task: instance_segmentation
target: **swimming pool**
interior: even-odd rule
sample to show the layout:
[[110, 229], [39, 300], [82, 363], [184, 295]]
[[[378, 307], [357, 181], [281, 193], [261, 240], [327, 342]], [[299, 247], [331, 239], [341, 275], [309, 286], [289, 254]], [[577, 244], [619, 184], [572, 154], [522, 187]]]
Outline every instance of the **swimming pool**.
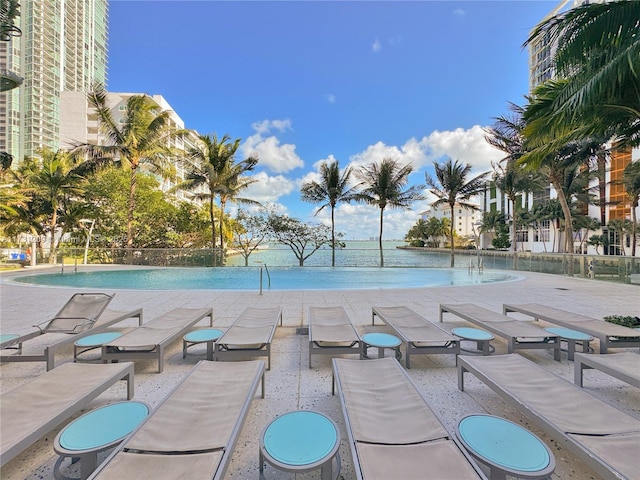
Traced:
[[[412, 268], [323, 267], [269, 267], [268, 272], [263, 270], [262, 290], [320, 290], [414, 288], [425, 287], [475, 285], [516, 280], [516, 276], [501, 272], [488, 271], [480, 274], [476, 271], [470, 272], [465, 269]], [[14, 277], [10, 281], [43, 286], [106, 289], [174, 290], [200, 290], [205, 289], [228, 290], [258, 290], [260, 286], [260, 267], [223, 267], [219, 268], [158, 268], [126, 269], [30, 275]]]

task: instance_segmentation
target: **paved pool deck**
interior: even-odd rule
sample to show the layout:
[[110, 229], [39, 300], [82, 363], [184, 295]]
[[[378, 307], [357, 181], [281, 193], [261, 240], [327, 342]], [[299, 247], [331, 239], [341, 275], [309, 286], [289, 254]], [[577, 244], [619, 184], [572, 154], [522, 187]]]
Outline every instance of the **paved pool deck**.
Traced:
[[[216, 327], [228, 327], [246, 306], [282, 308], [284, 327], [278, 327], [272, 347], [272, 367], [266, 374], [266, 399], [255, 398], [235, 449], [226, 479], [258, 479], [258, 437], [268, 423], [277, 416], [290, 410], [311, 409], [324, 413], [336, 421], [341, 430], [342, 480], [355, 478], [339, 398], [331, 395], [331, 355], [314, 355], [312, 370], [308, 366], [308, 337], [297, 333], [297, 328], [306, 326], [308, 306], [343, 306], [361, 334], [374, 331], [385, 332], [384, 325], [371, 326], [371, 306], [407, 305], [433, 322], [438, 322], [438, 308], [441, 303], [475, 303], [500, 313], [503, 303], [541, 303], [598, 318], [608, 315], [640, 315], [640, 287], [552, 275], [516, 271], [521, 279], [505, 283], [458, 287], [373, 290], [297, 291], [238, 292], [197, 290], [181, 291], [117, 290], [110, 307], [122, 310], [142, 307], [146, 321], [176, 307], [213, 307]], [[538, 435], [550, 446], [556, 457], [557, 467], [552, 479], [599, 479], [596, 474], [511, 407], [507, 405], [490, 389], [470, 375], [462, 393], [458, 390], [454, 355], [418, 355], [412, 358], [409, 374], [450, 432], [463, 415], [482, 412], [500, 416], [521, 424]], [[54, 314], [77, 289], [24, 286], [6, 282], [17, 273], [7, 272], [0, 275], [0, 333], [24, 333]], [[205, 355], [205, 345], [192, 346], [186, 359], [182, 359], [182, 344], [177, 340], [166, 353], [164, 373], [156, 373], [157, 363], [150, 361], [137, 361], [135, 367], [135, 398], [155, 406]], [[53, 479], [54, 454], [52, 444], [58, 429], [45, 436], [3, 467], [0, 476], [3, 480], [32, 479]], [[597, 371], [589, 370], [585, 386], [588, 391], [640, 419], [640, 390]], [[1, 391], [8, 391], [45, 372], [44, 362], [4, 364], [0, 366]], [[562, 362], [555, 362], [549, 350], [528, 350], [521, 354], [568, 380], [573, 382], [573, 365], [562, 352]], [[115, 385], [90, 403], [88, 409], [124, 399], [124, 385]], [[268, 479], [317, 479], [320, 475], [315, 472], [295, 476], [266, 468]], [[448, 314], [443, 325], [446, 329], [471, 325]], [[506, 353], [506, 343], [498, 338], [493, 343], [497, 354]], [[58, 362], [72, 361], [72, 353], [70, 349], [58, 358]], [[145, 478], [142, 472], [132, 472], [131, 478]], [[73, 466], [67, 473], [77, 474]]]

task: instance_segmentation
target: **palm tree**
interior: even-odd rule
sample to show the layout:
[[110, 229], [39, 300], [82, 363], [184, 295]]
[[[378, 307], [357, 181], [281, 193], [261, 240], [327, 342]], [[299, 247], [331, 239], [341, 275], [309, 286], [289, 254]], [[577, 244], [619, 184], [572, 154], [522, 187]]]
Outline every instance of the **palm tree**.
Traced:
[[96, 162], [109, 163], [118, 162], [124, 168], [130, 170], [130, 180], [127, 219], [127, 247], [130, 256], [133, 245], [133, 224], [135, 208], [135, 195], [138, 170], [144, 166], [154, 173], [169, 176], [168, 160], [174, 155], [169, 147], [171, 139], [185, 133], [172, 128], [169, 123], [170, 111], [157, 112], [158, 105], [148, 95], [133, 95], [127, 100], [125, 117], [119, 122], [114, 119], [104, 86], [96, 84], [88, 94], [88, 102], [96, 111], [99, 127], [107, 141], [105, 145], [88, 144], [75, 144], [73, 152], [84, 154]]
[[224, 257], [225, 253], [225, 230], [224, 225], [226, 204], [231, 201], [237, 203], [260, 205], [257, 201], [239, 196], [242, 191], [246, 190], [249, 186], [258, 180], [241, 176], [247, 172], [253, 170], [258, 161], [257, 157], [250, 157], [234, 164], [235, 155], [241, 139], [237, 139], [232, 144], [228, 144], [225, 154], [220, 158], [221, 162], [218, 166], [218, 177], [220, 181], [217, 191], [220, 203], [220, 246]]
[[636, 210], [639, 206], [640, 192], [640, 161], [636, 161], [628, 164], [623, 173], [622, 181], [628, 198], [631, 211], [632, 225], [631, 237], [632, 239], [631, 246], [632, 250], [630, 255], [634, 258], [636, 253], [637, 233], [637, 221]]
[[536, 172], [528, 171], [514, 160], [509, 160], [505, 166], [494, 164], [494, 180], [496, 185], [499, 189], [507, 198], [510, 204], [511, 217], [511, 236], [513, 243], [513, 266], [517, 269], [517, 230], [519, 223], [518, 213], [519, 215], [518, 197], [523, 194], [527, 194], [531, 192], [540, 190], [543, 186], [542, 177]]
[[450, 267], [454, 267], [454, 238], [455, 216], [455, 205], [458, 204], [465, 208], [479, 211], [478, 207], [466, 202], [476, 195], [483, 191], [488, 171], [468, 180], [468, 177], [472, 168], [470, 164], [463, 165], [457, 159], [454, 163], [451, 159], [447, 159], [443, 164], [434, 161], [435, 179], [426, 173], [426, 182], [431, 192], [439, 199], [432, 204], [435, 207], [446, 204], [449, 205], [451, 212], [451, 221], [449, 235], [451, 252], [450, 259]]
[[557, 46], [553, 60], [558, 79], [550, 82], [559, 93], [553, 98], [553, 116], [544, 128], [538, 128], [538, 146], [547, 145], [549, 149], [546, 153], [558, 148], [556, 126], [571, 124], [568, 140], [575, 140], [594, 134], [602, 134], [612, 128], [621, 146], [637, 146], [640, 141], [640, 70], [638, 64], [640, 57], [640, 37], [638, 33], [638, 19], [640, 15], [640, 1], [621, 0], [616, 2], [586, 4], [545, 20], [533, 30], [525, 45], [542, 39]]
[[220, 245], [224, 252], [224, 238], [223, 223], [224, 211], [227, 201], [233, 198], [239, 201], [250, 202], [250, 200], [237, 198], [238, 194], [256, 181], [241, 177], [245, 172], [253, 170], [258, 161], [254, 156], [234, 164], [234, 159], [242, 139], [231, 140], [230, 135], [224, 135], [221, 139], [214, 133], [210, 135], [199, 135], [196, 146], [188, 149], [187, 153], [190, 163], [184, 181], [173, 188], [195, 192], [192, 198], [208, 202], [211, 227], [211, 239], [212, 249], [216, 248], [218, 236], [216, 232], [216, 208], [215, 201], [218, 196], [221, 202], [219, 210], [220, 222]]
[[303, 184], [301, 188], [301, 196], [303, 201], [322, 204], [315, 213], [315, 216], [326, 207], [330, 207], [331, 211], [332, 251], [332, 267], [335, 267], [335, 250], [336, 246], [335, 235], [335, 221], [334, 212], [337, 204], [343, 202], [348, 203], [356, 199], [356, 188], [349, 186], [350, 177], [352, 173], [351, 167], [347, 167], [344, 171], [340, 171], [339, 164], [337, 160], [329, 162], [323, 162], [320, 166], [320, 181], [310, 181]]
[[524, 118], [524, 108], [511, 102], [508, 107], [512, 115], [497, 117], [492, 127], [485, 129], [485, 140], [491, 145], [505, 153], [505, 155], [499, 164], [494, 165], [494, 180], [496, 185], [502, 193], [506, 195], [510, 203], [512, 218], [512, 230], [511, 234], [513, 250], [513, 268], [517, 270], [517, 234], [518, 216], [517, 197], [521, 194], [529, 193], [540, 189], [544, 186], [540, 175], [535, 172], [527, 171], [517, 162], [525, 152], [525, 139], [523, 133], [526, 124]]
[[59, 217], [65, 209], [65, 203], [73, 203], [83, 194], [86, 180], [80, 173], [83, 167], [68, 152], [61, 150], [55, 152], [45, 150], [41, 152], [42, 162], [30, 162], [30, 167], [24, 171], [25, 175], [22, 187], [25, 192], [40, 199], [40, 211], [46, 213], [50, 240], [49, 263], [55, 263], [57, 247], [62, 235], [56, 241], [56, 234], [59, 229]]
[[390, 158], [385, 158], [379, 163], [372, 163], [357, 170], [355, 175], [362, 181], [358, 186], [362, 190], [354, 196], [354, 200], [376, 206], [380, 209], [379, 235], [380, 266], [384, 267], [384, 261], [382, 244], [383, 228], [383, 217], [384, 211], [387, 207], [408, 209], [412, 202], [423, 199], [421, 192], [422, 186], [414, 186], [404, 189], [408, 182], [408, 178], [414, 167], [410, 164], [402, 166], [397, 160]]

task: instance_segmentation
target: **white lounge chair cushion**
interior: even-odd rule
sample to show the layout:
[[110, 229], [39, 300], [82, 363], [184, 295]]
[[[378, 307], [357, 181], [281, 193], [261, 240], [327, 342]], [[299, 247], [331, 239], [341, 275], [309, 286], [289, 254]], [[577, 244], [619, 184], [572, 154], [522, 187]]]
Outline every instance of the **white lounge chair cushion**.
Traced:
[[228, 445], [238, 418], [257, 374], [262, 366], [262, 362], [201, 362], [189, 376], [153, 414], [125, 445], [127, 449], [155, 452], [194, 452], [224, 448]]

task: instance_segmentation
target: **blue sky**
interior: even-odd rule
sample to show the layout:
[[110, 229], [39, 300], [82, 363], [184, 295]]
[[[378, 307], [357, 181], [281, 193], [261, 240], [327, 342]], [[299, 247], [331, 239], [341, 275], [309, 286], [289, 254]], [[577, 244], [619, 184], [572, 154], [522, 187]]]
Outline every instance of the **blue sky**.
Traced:
[[[110, 0], [109, 39], [109, 91], [162, 95], [190, 129], [242, 139], [241, 156], [258, 153], [257, 181], [245, 195], [265, 203], [277, 204], [285, 212], [302, 220], [329, 224], [328, 210], [314, 216], [316, 206], [300, 201], [300, 183], [314, 179], [321, 160], [338, 159], [341, 167], [366, 165], [388, 156], [414, 165], [411, 184], [424, 184], [425, 172], [433, 172], [433, 162], [449, 157], [474, 165], [474, 174], [489, 170], [491, 162], [503, 156], [485, 143], [483, 128], [491, 125], [496, 117], [507, 113], [508, 101], [523, 105], [528, 89], [528, 56], [522, 45], [532, 28], [557, 5], [557, 1], [337, 1], [144, 1]], [[347, 239], [377, 236], [379, 209], [362, 205], [341, 205], [336, 213], [336, 227]], [[430, 197], [407, 210], [390, 210], [385, 212], [384, 239], [401, 238], [434, 198]]]

